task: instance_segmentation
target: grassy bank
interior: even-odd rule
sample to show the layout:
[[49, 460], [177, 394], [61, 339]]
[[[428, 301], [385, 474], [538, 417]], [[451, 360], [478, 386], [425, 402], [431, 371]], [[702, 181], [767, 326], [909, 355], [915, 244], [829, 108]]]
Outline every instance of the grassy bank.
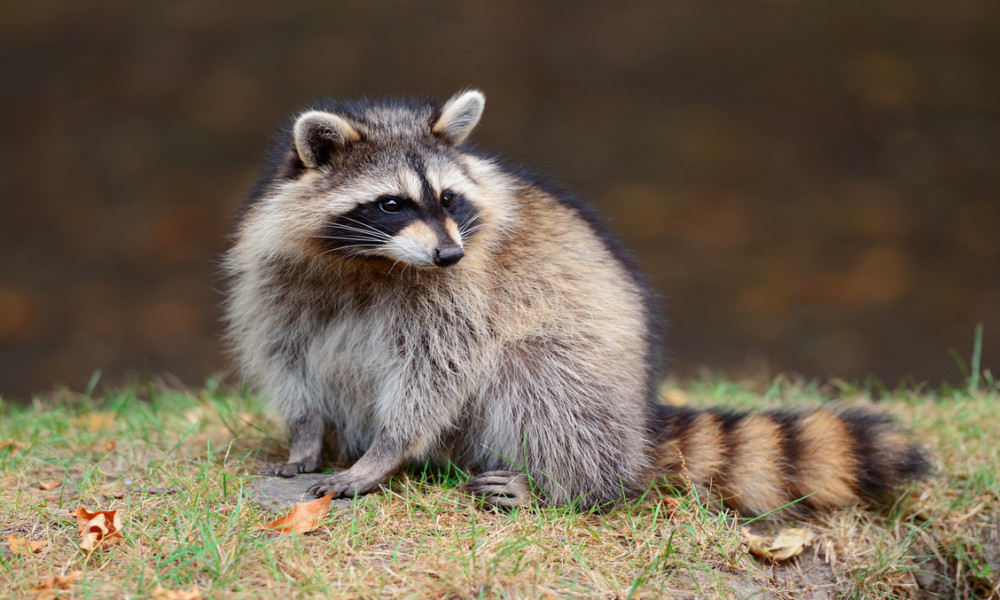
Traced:
[[[911, 430], [932, 455], [937, 474], [905, 490], [895, 505], [845, 510], [805, 520], [752, 522], [752, 531], [771, 534], [791, 525], [812, 529], [816, 540], [799, 557], [775, 565], [752, 556], [734, 515], [711, 512], [685, 491], [660, 486], [606, 514], [577, 514], [561, 509], [533, 509], [504, 514], [480, 510], [458, 488], [465, 476], [460, 472], [411, 470], [392, 479], [391, 490], [329, 514], [315, 533], [299, 536], [275, 536], [259, 528], [274, 517], [248, 500], [242, 490], [264, 464], [283, 458], [287, 447], [283, 432], [256, 399], [210, 385], [198, 391], [179, 391], [154, 386], [133, 388], [98, 398], [63, 393], [37, 399], [28, 407], [0, 404], [0, 542], [11, 536], [48, 543], [38, 553], [16, 553], [5, 540], [0, 547], [0, 588], [19, 598], [33, 597], [33, 588], [54, 576], [81, 571], [72, 584], [73, 598], [171, 597], [168, 592], [184, 590], [194, 598], [286, 597], [686, 598], [691, 597], [817, 598], [1000, 597], [1000, 392], [991, 380], [989, 390], [900, 391], [889, 394], [877, 404]], [[740, 407], [811, 406], [836, 396], [840, 404], [867, 404], [865, 394], [845, 386], [823, 388], [779, 380], [759, 389], [720, 380], [667, 388], [664, 395], [672, 402]], [[77, 522], [66, 515], [81, 506], [91, 510], [118, 510], [124, 524], [121, 544], [89, 553], [81, 550]], [[60, 486], [44, 491], [39, 484], [59, 481]]]

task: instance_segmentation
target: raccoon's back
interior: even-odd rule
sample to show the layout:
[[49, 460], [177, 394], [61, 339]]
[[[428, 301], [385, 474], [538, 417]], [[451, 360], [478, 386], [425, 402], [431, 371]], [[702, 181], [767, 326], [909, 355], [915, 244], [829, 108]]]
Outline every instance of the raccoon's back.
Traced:
[[[509, 314], [511, 325], [537, 328], [531, 335], [548, 331], [557, 336], [617, 348], [623, 345], [631, 347], [643, 369], [651, 365], [652, 345], [658, 340], [653, 294], [629, 255], [592, 210], [573, 197], [517, 172], [519, 190], [517, 194], [517, 217], [502, 246], [490, 254], [488, 263], [476, 266], [480, 276], [491, 279], [486, 285], [494, 295], [497, 309]], [[524, 336], [526, 331], [509, 332], [507, 339]]]

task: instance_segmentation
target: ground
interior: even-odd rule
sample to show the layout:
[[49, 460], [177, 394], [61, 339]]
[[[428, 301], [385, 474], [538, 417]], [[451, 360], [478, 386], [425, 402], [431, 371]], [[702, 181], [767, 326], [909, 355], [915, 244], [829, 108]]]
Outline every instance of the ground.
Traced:
[[[467, 475], [455, 469], [412, 468], [393, 479], [387, 491], [333, 508], [311, 534], [278, 536], [261, 528], [278, 514], [254, 501], [248, 491], [262, 465], [282, 458], [288, 447], [283, 429], [254, 396], [209, 383], [201, 390], [180, 390], [153, 383], [102, 395], [59, 393], [37, 398], [27, 407], [0, 400], [0, 588], [31, 598], [48, 579], [81, 571], [69, 585], [74, 598], [430, 597], [448, 598], [1000, 598], [1000, 410], [1000, 387], [988, 376], [967, 389], [899, 390], [860, 389], [838, 382], [823, 385], [796, 383], [782, 377], [766, 385], [715, 380], [663, 384], [665, 402], [740, 407], [811, 406], [823, 402], [871, 405], [894, 416], [927, 450], [937, 470], [931, 477], [902, 490], [895, 502], [875, 507], [857, 507], [804, 519], [772, 518], [752, 522], [707, 509], [688, 491], [660, 485], [604, 514], [547, 508], [500, 512], [482, 509], [459, 488]], [[810, 530], [815, 538], [799, 557], [774, 563], [751, 554], [743, 530], [772, 535], [793, 526]], [[79, 508], [117, 511], [122, 521], [121, 543], [84, 551], [76, 519], [69, 514]], [[48, 542], [39, 552], [17, 551], [14, 538]]]

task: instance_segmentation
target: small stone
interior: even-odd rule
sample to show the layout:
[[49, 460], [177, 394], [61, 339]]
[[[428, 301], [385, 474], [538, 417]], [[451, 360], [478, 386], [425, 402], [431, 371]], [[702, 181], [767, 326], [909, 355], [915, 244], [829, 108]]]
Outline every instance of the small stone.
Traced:
[[[328, 473], [312, 473], [310, 474], [300, 474], [290, 478], [276, 477], [259, 477], [253, 480], [246, 488], [246, 492], [250, 498], [263, 508], [275, 512], [284, 512], [300, 503], [316, 500], [316, 496], [308, 492], [309, 487], [332, 475]], [[348, 498], [332, 500], [331, 505], [331, 510], [335, 508], [342, 509], [349, 508], [354, 500]]]

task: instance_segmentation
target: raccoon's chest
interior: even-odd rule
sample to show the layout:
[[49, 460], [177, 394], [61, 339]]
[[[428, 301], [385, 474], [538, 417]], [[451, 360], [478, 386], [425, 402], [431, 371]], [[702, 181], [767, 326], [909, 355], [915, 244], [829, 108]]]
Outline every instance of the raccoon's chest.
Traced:
[[352, 312], [344, 312], [331, 320], [315, 324], [309, 331], [303, 367], [310, 378], [332, 394], [334, 402], [345, 402], [351, 404], [367, 404], [375, 392], [378, 382], [394, 362], [391, 348], [387, 341], [384, 325], [374, 316]]
[[376, 404], [388, 366], [391, 362], [378, 322], [366, 316], [348, 312], [339, 314], [337, 318], [323, 322], [314, 321], [310, 326], [303, 346], [305, 350], [300, 366], [329, 430], [335, 434], [330, 441], [337, 440], [331, 448], [339, 461], [349, 461], [358, 458], [370, 444], [375, 431], [375, 418]]

